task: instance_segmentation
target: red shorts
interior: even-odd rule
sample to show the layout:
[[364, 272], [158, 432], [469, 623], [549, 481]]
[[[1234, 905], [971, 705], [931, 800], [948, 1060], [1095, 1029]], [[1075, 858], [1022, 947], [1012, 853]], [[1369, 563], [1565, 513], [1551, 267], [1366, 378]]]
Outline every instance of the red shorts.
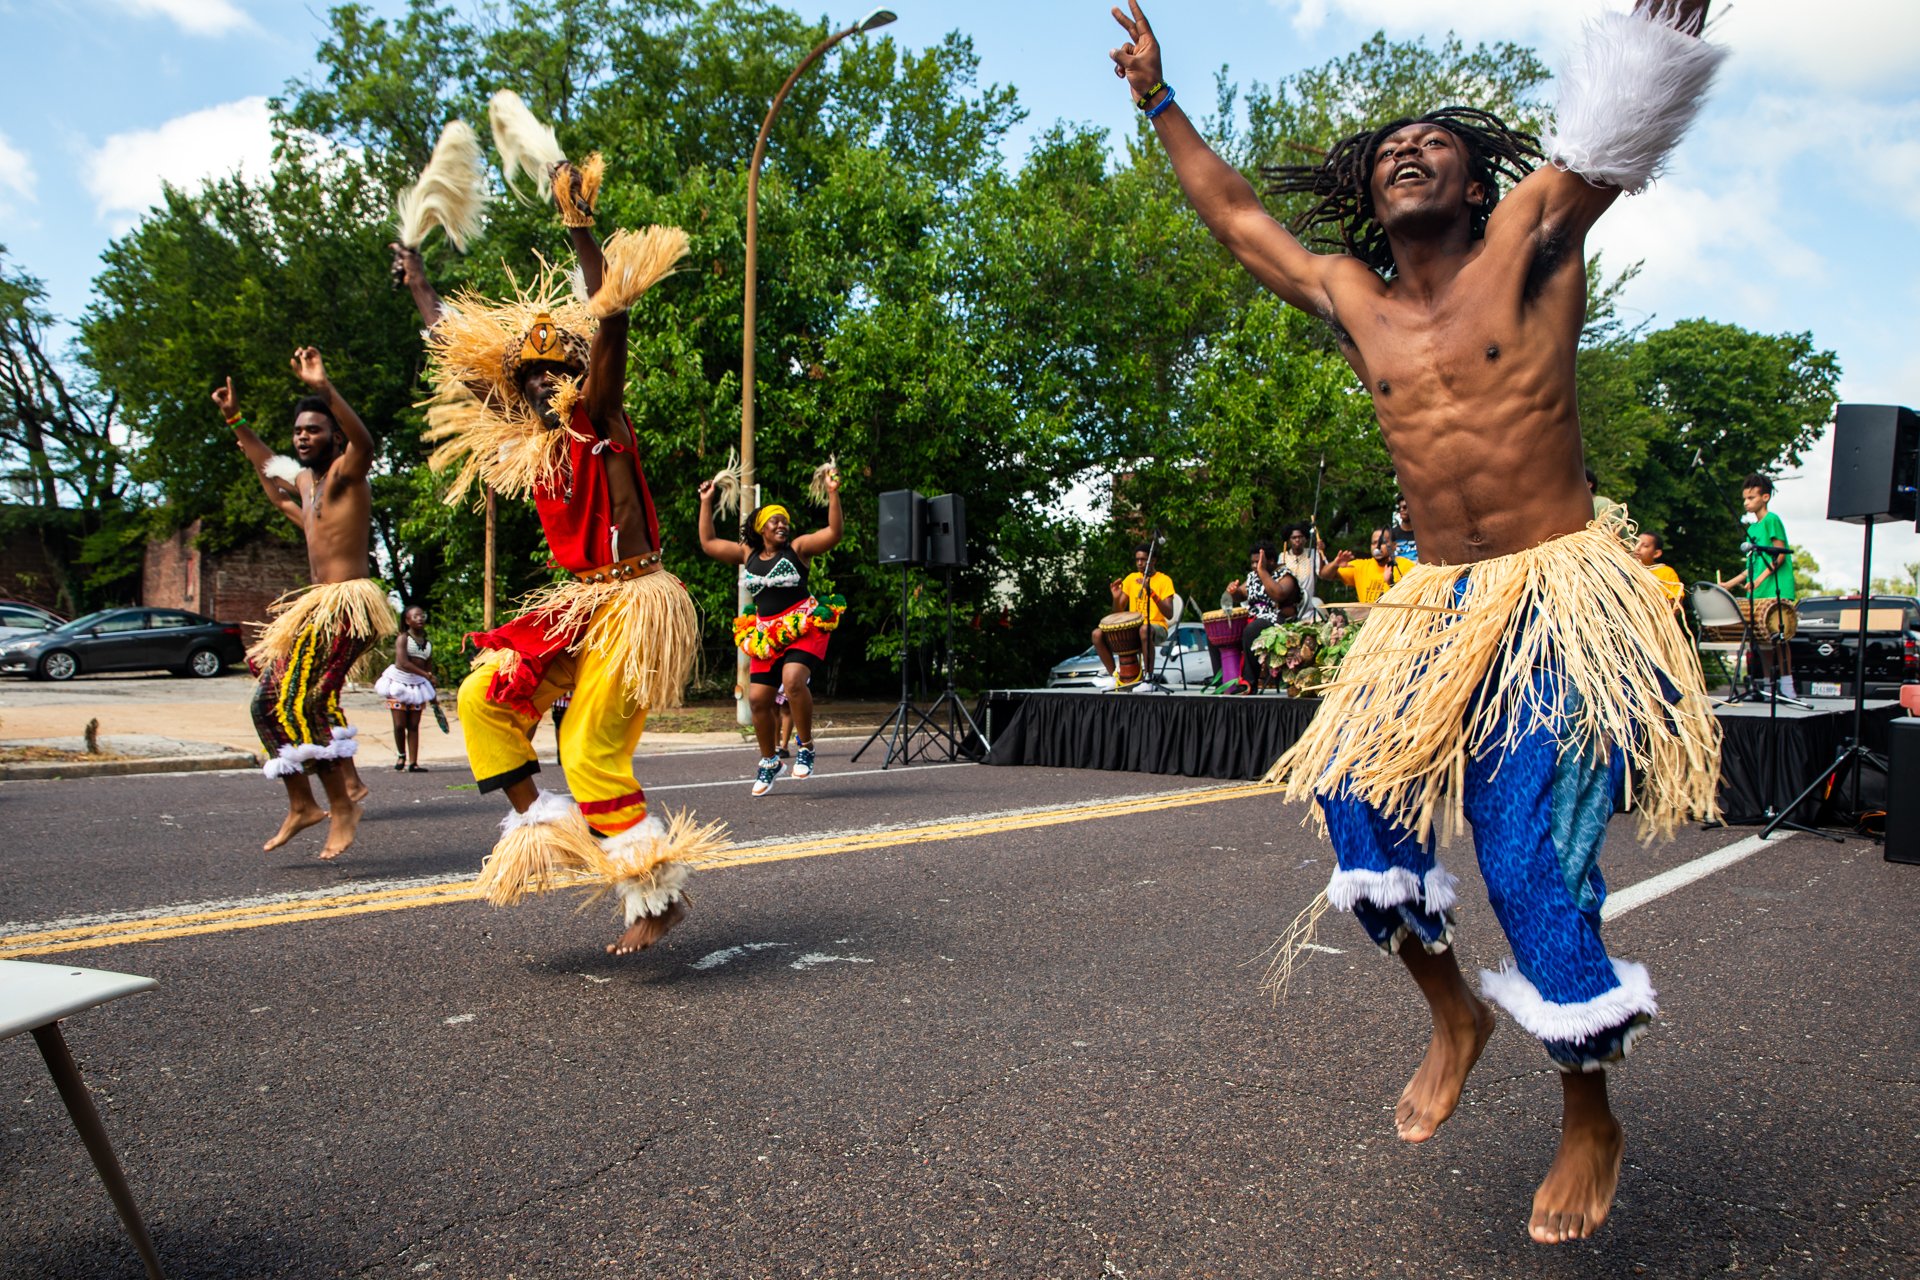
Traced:
[[795, 663], [807, 666], [813, 673], [823, 670], [831, 633], [814, 629], [768, 658], [750, 657], [750, 682], [757, 684], [780, 684], [780, 673], [786, 664]]

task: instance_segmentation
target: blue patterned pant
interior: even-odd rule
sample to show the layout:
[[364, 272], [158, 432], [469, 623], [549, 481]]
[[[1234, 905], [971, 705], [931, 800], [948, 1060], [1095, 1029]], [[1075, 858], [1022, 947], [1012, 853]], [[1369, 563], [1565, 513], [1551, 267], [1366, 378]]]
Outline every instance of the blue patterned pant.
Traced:
[[[1610, 959], [1600, 937], [1600, 912], [1607, 891], [1597, 861], [1622, 777], [1621, 754], [1604, 744], [1563, 743], [1552, 724], [1535, 723], [1504, 748], [1506, 724], [1502, 723], [1485, 753], [1469, 760], [1464, 783], [1464, 806], [1492, 907], [1513, 949], [1514, 965], [1482, 973], [1483, 991], [1540, 1040], [1562, 1070], [1596, 1070], [1624, 1056], [1633, 1038], [1657, 1010], [1644, 966]], [[1334, 907], [1353, 911], [1375, 944], [1392, 953], [1411, 938], [1431, 953], [1447, 950], [1453, 936], [1454, 877], [1438, 863], [1432, 847], [1338, 787], [1319, 800], [1339, 864], [1327, 891]], [[1535, 694], [1547, 705], [1573, 697], [1545, 672], [1535, 674]]]

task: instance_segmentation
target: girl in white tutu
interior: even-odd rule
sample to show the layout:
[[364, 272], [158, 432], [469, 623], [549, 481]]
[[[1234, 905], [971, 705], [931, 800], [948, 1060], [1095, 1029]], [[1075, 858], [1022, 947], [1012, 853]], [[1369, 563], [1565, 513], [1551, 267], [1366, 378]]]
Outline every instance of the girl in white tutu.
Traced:
[[419, 761], [420, 725], [423, 712], [438, 696], [432, 677], [432, 646], [426, 635], [427, 614], [421, 606], [408, 607], [403, 616], [403, 629], [396, 642], [395, 662], [387, 667], [375, 684], [375, 691], [385, 699], [391, 712], [397, 753], [395, 771], [425, 772]]

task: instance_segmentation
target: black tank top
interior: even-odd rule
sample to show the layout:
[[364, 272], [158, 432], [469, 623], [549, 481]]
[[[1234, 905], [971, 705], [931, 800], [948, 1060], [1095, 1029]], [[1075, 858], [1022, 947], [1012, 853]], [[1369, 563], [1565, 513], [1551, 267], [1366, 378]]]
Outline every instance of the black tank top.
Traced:
[[809, 597], [806, 568], [798, 556], [789, 548], [780, 548], [769, 559], [750, 553], [745, 565], [747, 590], [754, 601], [757, 617], [770, 617], [785, 612]]

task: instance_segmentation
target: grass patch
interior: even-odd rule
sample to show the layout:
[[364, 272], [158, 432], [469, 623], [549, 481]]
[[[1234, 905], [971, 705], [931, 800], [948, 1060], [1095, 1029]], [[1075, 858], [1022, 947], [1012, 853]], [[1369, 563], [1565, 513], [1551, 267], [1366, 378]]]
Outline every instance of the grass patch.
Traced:
[[0, 746], [0, 763], [41, 763], [46, 762], [81, 763], [125, 760], [131, 758], [114, 752], [91, 753], [38, 746]]

